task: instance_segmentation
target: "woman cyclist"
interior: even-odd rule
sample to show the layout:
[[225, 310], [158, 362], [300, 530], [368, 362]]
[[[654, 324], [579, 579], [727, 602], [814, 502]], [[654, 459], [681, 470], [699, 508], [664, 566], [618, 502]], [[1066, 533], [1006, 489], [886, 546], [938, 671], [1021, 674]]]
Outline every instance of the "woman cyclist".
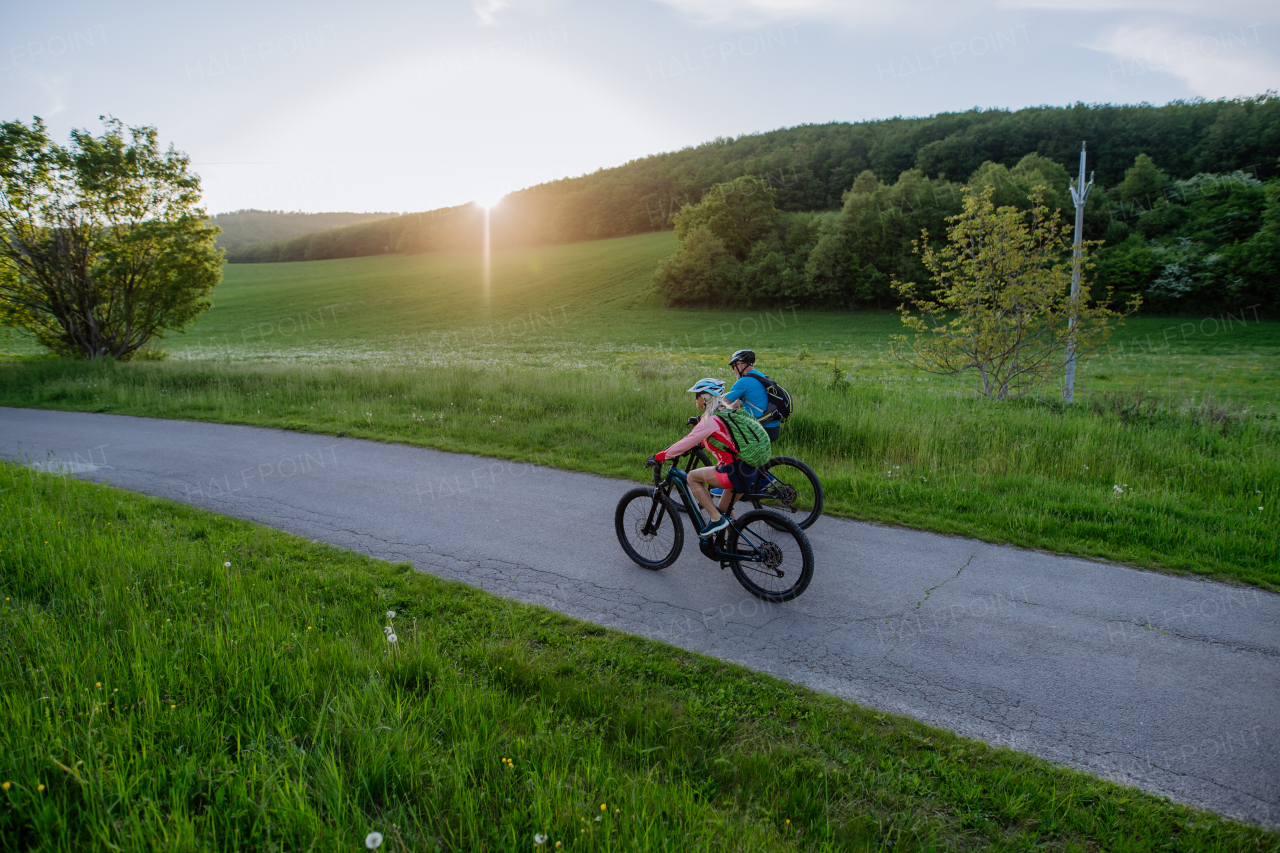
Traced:
[[[720, 465], [701, 468], [688, 472], [687, 479], [692, 493], [707, 514], [709, 522], [699, 534], [700, 538], [706, 538], [728, 527], [730, 519], [724, 513], [736, 492], [745, 494], [750, 491], [756, 479], [758, 469], [744, 464], [737, 457], [737, 447], [727, 426], [715, 413], [719, 408], [728, 406], [723, 397], [725, 383], [715, 378], [703, 378], [688, 390], [695, 395], [695, 404], [705, 412], [687, 436], [652, 457], [650, 462], [659, 463], [689, 451], [700, 443], [714, 454]], [[721, 487], [720, 506], [716, 507], [709, 490], [710, 485]]]

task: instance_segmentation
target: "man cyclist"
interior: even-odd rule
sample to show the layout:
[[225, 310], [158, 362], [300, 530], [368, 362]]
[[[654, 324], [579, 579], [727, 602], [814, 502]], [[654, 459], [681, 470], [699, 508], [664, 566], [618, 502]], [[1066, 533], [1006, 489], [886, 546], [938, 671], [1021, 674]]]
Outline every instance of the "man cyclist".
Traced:
[[[692, 494], [708, 515], [708, 523], [699, 533], [699, 538], [706, 538], [728, 527], [730, 518], [723, 513], [736, 493], [747, 494], [755, 483], [758, 469], [747, 465], [739, 459], [737, 445], [727, 425], [715, 413], [718, 409], [728, 407], [724, 397], [724, 382], [713, 378], [703, 378], [688, 390], [695, 395], [695, 403], [704, 413], [686, 437], [650, 458], [649, 464], [657, 464], [691, 450], [700, 443], [715, 455], [718, 465], [691, 470], [686, 477]], [[718, 486], [719, 507], [712, 499], [708, 486]]]
[[[731, 389], [723, 397], [728, 403], [739, 405], [748, 413], [759, 420], [764, 416], [769, 407], [769, 402], [766, 387], [763, 381], [766, 377], [754, 368], [756, 356], [752, 350], [743, 349], [732, 353], [730, 367], [737, 379]], [[775, 411], [773, 417], [760, 421], [771, 441], [777, 441], [782, 421]]]

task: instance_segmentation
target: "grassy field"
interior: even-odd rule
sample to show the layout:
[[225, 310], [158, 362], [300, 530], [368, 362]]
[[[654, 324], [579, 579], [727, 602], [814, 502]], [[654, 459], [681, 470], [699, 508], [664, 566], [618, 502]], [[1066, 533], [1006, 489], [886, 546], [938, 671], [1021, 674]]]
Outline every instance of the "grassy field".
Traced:
[[423, 574], [192, 508], [5, 464], [0, 469], [0, 846], [7, 850], [358, 850], [369, 832], [383, 833], [383, 850], [747, 850], [982, 849], [1243, 851], [1280, 850], [1280, 837], [900, 718], [868, 710], [653, 641], [623, 635]]
[[642, 460], [680, 435], [690, 405], [683, 390], [704, 374], [727, 377], [726, 355], [742, 345], [758, 350], [762, 366], [796, 394], [799, 411], [785, 429], [777, 451], [808, 460], [823, 478], [829, 511], [860, 518], [1280, 588], [1280, 531], [1271, 504], [1280, 480], [1280, 325], [1250, 312], [1203, 318], [1136, 318], [1119, 331], [1109, 350], [1081, 365], [1077, 407], [1064, 411], [1047, 388], [1043, 399], [994, 404], [974, 396], [974, 382], [920, 375], [889, 356], [886, 343], [901, 323], [889, 312], [675, 311], [659, 308], [647, 292], [652, 268], [675, 247], [672, 234], [654, 235], [496, 254], [486, 290], [478, 257], [452, 253], [229, 268], [211, 309], [188, 335], [173, 337], [169, 362], [97, 365], [15, 358], [0, 366], [0, 405], [48, 407], [234, 422], [366, 437], [504, 457], [620, 477], [643, 479]]

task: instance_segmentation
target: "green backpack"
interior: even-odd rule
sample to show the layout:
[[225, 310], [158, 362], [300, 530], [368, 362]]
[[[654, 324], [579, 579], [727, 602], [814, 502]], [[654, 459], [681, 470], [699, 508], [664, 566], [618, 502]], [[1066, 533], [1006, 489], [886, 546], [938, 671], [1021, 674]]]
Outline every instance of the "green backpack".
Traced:
[[766, 464], [771, 459], [771, 441], [764, 427], [754, 418], [740, 409], [720, 409], [715, 412], [725, 423], [737, 446], [737, 457], [748, 466], [759, 467]]

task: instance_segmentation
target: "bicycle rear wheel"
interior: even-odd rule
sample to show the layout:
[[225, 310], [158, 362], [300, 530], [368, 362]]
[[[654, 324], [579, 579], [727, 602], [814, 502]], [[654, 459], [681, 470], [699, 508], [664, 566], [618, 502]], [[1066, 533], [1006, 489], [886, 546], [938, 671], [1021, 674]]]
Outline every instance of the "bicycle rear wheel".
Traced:
[[620, 499], [615, 512], [615, 529], [620, 543], [627, 556], [642, 567], [653, 570], [663, 569], [674, 563], [682, 550], [684, 539], [683, 523], [675, 511], [675, 504], [664, 495], [656, 494], [654, 487], [639, 487], [629, 491]]
[[745, 513], [727, 530], [726, 551], [740, 556], [730, 562], [734, 576], [749, 593], [765, 601], [782, 602], [793, 600], [805, 591], [812, 579], [814, 564], [812, 547], [806, 535], [796, 522], [773, 511], [756, 509]]
[[810, 527], [821, 515], [824, 499], [822, 486], [817, 476], [810, 467], [801, 461], [790, 457], [775, 457], [760, 469], [760, 475], [749, 499], [756, 509], [770, 509], [793, 520], [803, 529]]

